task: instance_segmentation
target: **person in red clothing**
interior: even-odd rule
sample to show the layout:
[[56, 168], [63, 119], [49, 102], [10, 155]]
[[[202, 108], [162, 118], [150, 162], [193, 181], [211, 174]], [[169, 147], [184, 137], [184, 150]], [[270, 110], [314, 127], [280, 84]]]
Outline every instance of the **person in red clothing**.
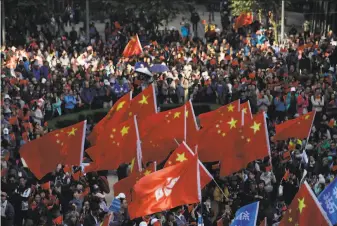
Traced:
[[297, 98], [297, 111], [299, 115], [302, 115], [308, 113], [308, 109], [307, 109], [309, 105], [309, 101], [307, 97], [306, 96], [304, 91], [301, 91], [299, 96]]

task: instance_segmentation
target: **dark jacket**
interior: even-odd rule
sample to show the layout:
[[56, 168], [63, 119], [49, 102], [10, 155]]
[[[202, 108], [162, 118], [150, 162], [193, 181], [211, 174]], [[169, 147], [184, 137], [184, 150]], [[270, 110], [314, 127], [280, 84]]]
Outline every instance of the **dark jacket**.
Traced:
[[4, 226], [13, 226], [14, 222], [15, 213], [14, 208], [11, 203], [7, 201], [7, 203], [5, 213], [6, 216], [5, 217], [1, 217], [1, 225]]

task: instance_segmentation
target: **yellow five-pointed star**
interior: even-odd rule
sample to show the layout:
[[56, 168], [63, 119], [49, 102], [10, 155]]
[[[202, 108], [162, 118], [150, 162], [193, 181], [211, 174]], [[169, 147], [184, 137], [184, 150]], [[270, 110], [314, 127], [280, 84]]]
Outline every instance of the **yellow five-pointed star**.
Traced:
[[305, 120], [307, 120], [311, 117], [308, 115], [307, 115], [305, 116]]
[[289, 217], [288, 220], [290, 222], [292, 222], [292, 217]]
[[126, 102], [127, 101], [124, 101], [120, 102], [117, 106], [116, 112], [117, 111], [118, 111], [123, 108], [123, 107]]
[[149, 96], [142, 95], [142, 98], [139, 102], [139, 104], [148, 104], [148, 101], [147, 100]]
[[188, 109], [185, 113], [186, 117], [187, 119], [189, 114], [189, 113]]
[[233, 112], [235, 107], [231, 104], [227, 107], [228, 112]]
[[71, 135], [75, 136], [75, 132], [79, 129], [73, 127], [71, 130], [72, 131], [67, 132], [69, 137]]
[[256, 123], [255, 120], [253, 126], [249, 127], [254, 130], [254, 134], [256, 134], [256, 132], [260, 130], [261, 123]]
[[182, 162], [187, 160], [186, 156], [185, 158], [185, 153], [179, 154], [178, 152], [177, 155], [176, 161], [178, 162]]
[[144, 173], [145, 176], [151, 174], [151, 170], [146, 170]]
[[234, 118], [230, 118], [232, 119], [228, 122], [226, 122], [230, 125], [230, 129], [235, 128], [236, 128], [236, 123], [239, 121], [234, 119]]
[[126, 136], [124, 135], [128, 134], [128, 131], [130, 127], [124, 126], [123, 127], [120, 132], [122, 136]]
[[247, 108], [243, 108], [242, 111], [244, 114], [247, 114]]
[[175, 112], [174, 114], [174, 118], [179, 118], [181, 113], [182, 112]]
[[303, 197], [302, 199], [298, 199], [299, 205], [298, 203], [298, 208], [300, 212], [301, 214], [302, 212], [304, 207], [305, 209], [306, 206], [304, 202], [305, 200]]

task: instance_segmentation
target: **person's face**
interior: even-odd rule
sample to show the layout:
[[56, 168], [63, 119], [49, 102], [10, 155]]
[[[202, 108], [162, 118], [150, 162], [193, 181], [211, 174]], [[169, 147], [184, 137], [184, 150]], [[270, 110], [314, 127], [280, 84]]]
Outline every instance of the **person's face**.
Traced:
[[36, 203], [40, 203], [41, 201], [41, 196], [40, 195], [36, 195], [35, 197], [35, 201]]
[[174, 222], [175, 220], [174, 216], [173, 215], [169, 215], [168, 221], [170, 222]]
[[20, 178], [20, 181], [19, 179], [20, 186], [24, 187], [26, 184], [26, 180], [24, 178]]
[[259, 188], [260, 190], [264, 189], [264, 184], [263, 183], [259, 183]]
[[124, 199], [122, 203], [122, 208], [127, 209], [128, 208], [128, 204], [126, 199]]
[[84, 204], [84, 208], [87, 209], [89, 209], [90, 205], [89, 202], [86, 201]]
[[7, 199], [7, 198], [6, 194], [1, 194], [1, 202], [5, 202]]
[[88, 88], [89, 88], [89, 82], [86, 81], [85, 83], [85, 87]]
[[69, 95], [73, 95], [74, 94], [72, 90], [69, 90]]

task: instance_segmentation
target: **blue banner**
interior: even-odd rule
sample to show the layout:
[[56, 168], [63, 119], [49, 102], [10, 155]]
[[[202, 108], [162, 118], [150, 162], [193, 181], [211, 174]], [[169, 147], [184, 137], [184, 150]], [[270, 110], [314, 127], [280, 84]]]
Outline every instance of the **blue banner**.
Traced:
[[337, 224], [337, 179], [336, 177], [332, 183], [331, 183], [322, 191], [318, 197], [318, 199], [320, 203], [327, 215], [329, 219], [333, 225]]
[[242, 207], [236, 212], [235, 217], [231, 224], [231, 226], [256, 226], [256, 223], [258, 214], [259, 206], [259, 202], [256, 202]]
[[119, 199], [115, 198], [116, 199], [113, 199], [110, 208], [109, 206], [109, 211], [114, 212], [119, 212], [121, 208], [121, 201]]

